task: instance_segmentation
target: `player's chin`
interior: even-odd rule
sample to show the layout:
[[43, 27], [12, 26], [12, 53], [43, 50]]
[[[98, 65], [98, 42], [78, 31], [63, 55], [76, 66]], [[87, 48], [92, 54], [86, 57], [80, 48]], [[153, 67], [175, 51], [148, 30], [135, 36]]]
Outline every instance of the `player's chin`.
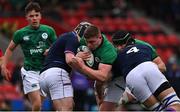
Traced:
[[36, 23], [32, 23], [32, 27], [34, 28], [38, 28], [39, 27], [39, 23], [35, 22]]

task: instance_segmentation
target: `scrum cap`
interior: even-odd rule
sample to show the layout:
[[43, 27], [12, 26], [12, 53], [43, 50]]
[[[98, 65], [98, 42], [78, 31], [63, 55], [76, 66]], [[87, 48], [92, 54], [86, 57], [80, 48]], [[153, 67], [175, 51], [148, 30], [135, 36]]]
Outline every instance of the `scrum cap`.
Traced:
[[86, 28], [92, 24], [88, 22], [82, 22], [78, 24], [74, 30], [79, 36], [80, 37], [82, 37]]
[[129, 35], [131, 34], [125, 31], [120, 31], [116, 32], [114, 35], [113, 33], [112, 40], [113, 44], [118, 45], [122, 45], [128, 43], [128, 41], [132, 39], [131, 35]]

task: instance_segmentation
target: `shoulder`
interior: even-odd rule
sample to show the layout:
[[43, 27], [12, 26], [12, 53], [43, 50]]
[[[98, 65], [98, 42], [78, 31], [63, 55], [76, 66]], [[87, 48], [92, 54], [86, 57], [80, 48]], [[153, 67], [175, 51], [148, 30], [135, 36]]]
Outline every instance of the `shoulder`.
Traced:
[[43, 29], [54, 30], [54, 28], [50, 26], [43, 24], [41, 24], [41, 28]]
[[137, 44], [141, 44], [145, 45], [152, 46], [152, 45], [146, 42], [141, 40], [135, 39], [135, 43]]
[[29, 30], [29, 26], [25, 26], [25, 27], [19, 29], [14, 32], [16, 33], [21, 33], [25, 31]]
[[101, 48], [106, 50], [110, 50], [114, 51], [115, 49], [115, 48], [109, 40], [104, 36], [103, 39], [103, 43]]
[[21, 35], [25, 30], [26, 32], [25, 28], [21, 28], [23, 29], [16, 30], [14, 33], [14, 36]]
[[76, 35], [72, 33], [74, 32], [67, 32], [62, 34], [61, 33], [60, 37], [65, 37], [63, 36], [68, 37], [75, 37]]

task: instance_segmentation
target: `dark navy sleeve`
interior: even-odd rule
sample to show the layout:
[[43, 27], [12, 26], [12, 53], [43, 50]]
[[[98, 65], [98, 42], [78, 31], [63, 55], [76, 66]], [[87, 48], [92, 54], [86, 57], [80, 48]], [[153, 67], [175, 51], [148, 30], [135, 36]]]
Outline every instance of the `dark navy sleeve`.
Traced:
[[66, 39], [68, 39], [66, 44], [64, 53], [71, 53], [76, 54], [77, 53], [77, 49], [79, 46], [80, 45], [77, 37], [73, 32], [70, 36], [72, 36]]

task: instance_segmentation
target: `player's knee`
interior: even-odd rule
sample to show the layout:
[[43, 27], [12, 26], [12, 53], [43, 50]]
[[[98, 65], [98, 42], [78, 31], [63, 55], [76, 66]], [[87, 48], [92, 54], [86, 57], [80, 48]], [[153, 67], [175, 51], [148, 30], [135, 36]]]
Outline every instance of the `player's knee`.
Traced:
[[68, 101], [63, 103], [62, 110], [63, 111], [72, 111], [74, 106], [74, 102], [71, 100]]

